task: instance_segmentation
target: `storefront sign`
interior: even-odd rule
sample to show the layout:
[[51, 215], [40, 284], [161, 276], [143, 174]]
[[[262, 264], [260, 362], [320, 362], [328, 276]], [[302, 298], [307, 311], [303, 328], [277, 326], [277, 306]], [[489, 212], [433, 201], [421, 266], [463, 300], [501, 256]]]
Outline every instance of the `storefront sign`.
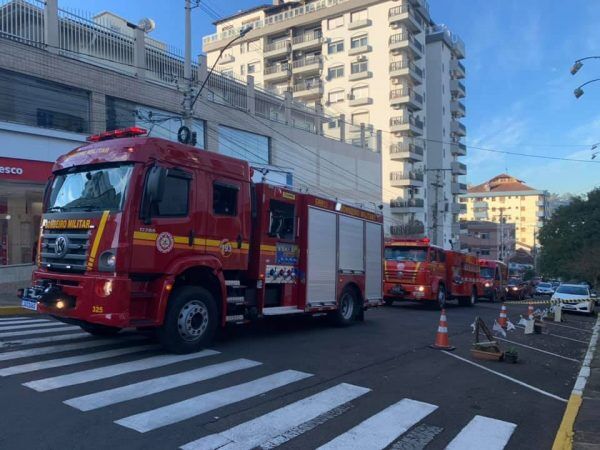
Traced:
[[48, 162], [0, 157], [0, 180], [15, 180], [41, 183], [45, 183], [51, 174], [53, 163]]

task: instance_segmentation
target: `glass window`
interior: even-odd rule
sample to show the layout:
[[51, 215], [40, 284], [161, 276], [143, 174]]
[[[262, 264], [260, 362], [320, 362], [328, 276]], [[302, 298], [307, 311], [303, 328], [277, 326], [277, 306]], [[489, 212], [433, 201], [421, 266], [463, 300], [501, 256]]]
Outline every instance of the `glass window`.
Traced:
[[339, 78], [344, 76], [344, 67], [345, 66], [342, 65], [338, 66], [332, 67], [328, 69], [328, 79], [332, 79]]
[[213, 214], [220, 215], [235, 216], [237, 213], [237, 202], [238, 188], [234, 186], [231, 186], [217, 182], [213, 183]]
[[330, 18], [328, 21], [328, 29], [333, 29], [341, 27], [344, 25], [344, 17], [342, 16], [337, 16], [339, 17]]
[[368, 62], [367, 60], [364, 60], [360, 61], [356, 61], [352, 63], [351, 64], [351, 73], [353, 74], [360, 73], [368, 71]]
[[160, 216], [164, 217], [175, 216], [187, 216], [188, 212], [189, 196], [189, 184], [190, 178], [187, 176], [181, 176], [184, 174], [176, 174], [168, 173], [165, 182], [163, 197], [161, 201], [157, 203], [152, 213], [152, 216]]
[[258, 62], [252, 62], [254, 63], [249, 63], [247, 69], [247, 73], [250, 74], [258, 73], [260, 70], [260, 63]]
[[246, 160], [252, 163], [266, 164], [270, 164], [270, 142], [269, 137], [246, 131], [220, 125], [218, 130], [218, 137], [219, 153], [237, 158]]
[[344, 51], [344, 41], [342, 40], [337, 40], [339, 41], [335, 41], [328, 44], [328, 53], [331, 54], [339, 53]]
[[344, 90], [337, 90], [335, 91], [331, 91], [328, 95], [328, 100], [330, 103], [334, 103], [339, 102], [344, 100]]
[[370, 116], [369, 112], [360, 112], [352, 115], [352, 124], [356, 125], [365, 124], [369, 124], [370, 122]]
[[351, 40], [351, 48], [356, 48], [366, 46], [368, 45], [368, 36], [365, 34], [360, 36], [354, 37]]
[[425, 262], [427, 257], [427, 248], [413, 247], [385, 247], [385, 259], [391, 261], [404, 261]]
[[270, 200], [270, 213], [269, 236], [285, 240], [293, 240], [295, 235], [294, 233], [295, 215], [295, 206], [292, 204], [281, 202], [282, 201]]
[[564, 285], [560, 285], [556, 291], [556, 294], [576, 295], [583, 296], [588, 296], [589, 294], [588, 290], [586, 287], [580, 286]]
[[352, 88], [352, 95], [355, 99], [364, 98], [368, 98], [369, 96], [369, 89], [368, 85], [362, 85], [364, 86], [359, 86]]
[[364, 21], [368, 19], [368, 14], [366, 9], [362, 9], [364, 10], [355, 11], [351, 13], [351, 22], [355, 22]]
[[7, 71], [0, 70], [0, 120], [45, 128], [57, 129], [79, 133], [89, 133], [90, 109], [90, 99], [87, 91], [70, 87], [44, 80]]

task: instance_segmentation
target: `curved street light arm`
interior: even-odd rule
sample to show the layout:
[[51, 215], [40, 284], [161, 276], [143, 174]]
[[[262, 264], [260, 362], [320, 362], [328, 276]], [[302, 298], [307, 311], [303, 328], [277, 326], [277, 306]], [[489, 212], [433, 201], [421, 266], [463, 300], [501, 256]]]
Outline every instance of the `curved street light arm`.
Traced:
[[583, 89], [581, 88], [591, 83], [595, 82], [600, 81], [600, 78], [596, 78], [598, 79], [593, 79], [586, 82], [581, 85], [574, 90], [574, 94], [576, 98], [577, 98], [581, 97], [584, 93]]
[[586, 82], [580, 85], [577, 89], [580, 89], [585, 86], [591, 83], [595, 82], [600, 81], [600, 78], [596, 78], [598, 79], [593, 79]]

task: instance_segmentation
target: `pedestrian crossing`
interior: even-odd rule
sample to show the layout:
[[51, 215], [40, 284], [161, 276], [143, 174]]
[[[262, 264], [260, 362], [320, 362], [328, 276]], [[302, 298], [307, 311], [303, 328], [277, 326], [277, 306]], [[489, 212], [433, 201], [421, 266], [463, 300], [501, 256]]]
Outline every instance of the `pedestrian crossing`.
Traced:
[[[157, 431], [163, 435], [181, 423], [190, 424], [196, 435], [182, 440], [181, 430], [172, 433], [172, 447], [186, 450], [275, 448], [295, 439], [324, 435], [315, 446], [322, 450], [402, 448], [402, 437], [427, 432], [426, 440], [436, 439], [441, 429], [433, 433], [426, 431], [434, 427], [423, 423], [434, 417], [440, 406], [411, 398], [386, 399], [387, 403], [364, 415], [362, 408], [376, 392], [372, 388], [339, 381], [320, 384], [316, 374], [290, 369], [274, 369], [262, 362], [244, 358], [228, 358], [226, 354], [210, 349], [187, 355], [166, 354], [155, 343], [140, 335], [126, 335], [115, 338], [94, 338], [75, 327], [46, 319], [23, 318], [0, 319], [0, 378], [17, 380], [20, 385], [39, 393], [56, 391], [49, 401], [58, 400], [78, 414], [90, 414], [103, 408], [110, 414], [110, 420], [103, 415], [106, 427], [114, 427], [139, 436]], [[517, 428], [515, 424], [493, 418], [476, 415], [449, 439], [448, 449], [504, 449]], [[201, 416], [208, 413], [212, 416], [227, 407], [246, 411], [237, 422], [233, 417], [231, 424], [206, 430]], [[327, 422], [342, 419], [353, 410], [352, 421], [334, 437], [328, 433]], [[259, 398], [264, 406], [253, 417], [245, 402]]]

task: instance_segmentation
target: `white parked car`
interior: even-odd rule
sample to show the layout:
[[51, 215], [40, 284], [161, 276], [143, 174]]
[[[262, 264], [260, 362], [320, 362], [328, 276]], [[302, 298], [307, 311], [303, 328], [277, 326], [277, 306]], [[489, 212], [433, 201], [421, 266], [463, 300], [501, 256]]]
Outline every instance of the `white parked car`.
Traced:
[[561, 284], [556, 290], [552, 297], [552, 300], [559, 301], [561, 302], [563, 310], [587, 313], [588, 314], [593, 314], [596, 300], [592, 295], [588, 287], [584, 285], [568, 284]]
[[548, 295], [550, 296], [554, 294], [555, 290], [552, 285], [551, 283], [541, 282], [536, 286], [534, 294], [537, 296], [544, 296]]

